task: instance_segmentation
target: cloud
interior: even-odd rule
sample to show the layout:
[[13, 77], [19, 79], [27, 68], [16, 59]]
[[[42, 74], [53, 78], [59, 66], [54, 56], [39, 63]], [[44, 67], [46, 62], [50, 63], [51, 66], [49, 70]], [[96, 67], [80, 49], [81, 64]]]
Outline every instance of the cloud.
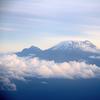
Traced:
[[15, 31], [15, 29], [7, 27], [0, 27], [0, 32], [10, 32]]
[[41, 84], [48, 84], [48, 82], [44, 81], [42, 81]]
[[38, 60], [40, 59], [38, 58], [30, 58], [32, 59], [26, 58], [22, 58], [15, 56], [17, 55], [11, 54], [7, 54], [9, 55], [2, 55], [2, 57], [0, 59], [0, 89], [2, 90], [6, 89], [9, 90], [16, 90], [16, 85], [10, 80], [28, 80], [26, 79], [27, 77], [30, 78], [34, 77], [41, 78], [57, 78], [74, 79], [78, 79], [83, 78], [81, 79], [95, 78], [99, 76], [100, 74], [100, 68], [98, 66], [90, 64], [86, 64], [85, 62], [79, 62], [73, 61], [61, 63], [56, 63], [53, 61]]
[[[1, 77], [0, 75], [0, 89], [3, 90], [8, 90], [15, 91], [16, 89], [16, 85], [13, 83], [11, 83], [10, 79], [5, 77]], [[5, 74], [6, 74], [6, 73], [5, 72]]]
[[96, 59], [100, 59], [100, 56], [91, 56], [88, 58]]

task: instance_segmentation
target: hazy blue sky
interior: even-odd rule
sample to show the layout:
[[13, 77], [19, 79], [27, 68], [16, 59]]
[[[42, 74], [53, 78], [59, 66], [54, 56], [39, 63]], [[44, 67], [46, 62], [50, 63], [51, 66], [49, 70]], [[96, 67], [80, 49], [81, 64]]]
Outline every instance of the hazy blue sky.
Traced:
[[100, 0], [0, 0], [0, 51], [13, 51], [19, 50], [25, 47], [28, 47], [32, 45], [35, 45], [43, 49], [51, 46], [61, 41], [68, 40], [89, 40], [91, 41], [99, 47], [100, 47]]

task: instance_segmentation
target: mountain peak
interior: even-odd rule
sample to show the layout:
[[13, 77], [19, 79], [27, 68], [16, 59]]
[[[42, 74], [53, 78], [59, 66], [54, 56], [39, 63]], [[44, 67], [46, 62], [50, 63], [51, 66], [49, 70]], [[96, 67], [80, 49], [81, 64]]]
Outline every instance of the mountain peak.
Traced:
[[96, 46], [94, 44], [87, 40], [83, 41], [74, 41], [70, 40], [72, 41], [68, 40], [70, 41], [64, 41], [51, 48], [51, 50], [56, 50], [60, 49], [61, 50], [74, 49], [80, 49], [86, 51], [90, 51], [95, 52], [96, 50]]
[[41, 52], [43, 51], [39, 48], [35, 46], [31, 46], [31, 47], [23, 49], [21, 52], [19, 52], [15, 53], [19, 56], [25, 56], [34, 55], [34, 56], [40, 53]]

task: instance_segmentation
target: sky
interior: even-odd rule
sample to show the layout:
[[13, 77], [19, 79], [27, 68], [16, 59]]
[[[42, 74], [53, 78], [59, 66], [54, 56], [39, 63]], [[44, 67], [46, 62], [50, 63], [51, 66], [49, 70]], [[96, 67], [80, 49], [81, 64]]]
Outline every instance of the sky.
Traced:
[[95, 44], [96, 46], [100, 48], [100, 0], [0, 0], [0, 52], [18, 51], [26, 47], [31, 47], [29, 46], [34, 45], [40, 47], [41, 49], [45, 49], [50, 47], [60, 42], [60, 41], [71, 40], [89, 40]]

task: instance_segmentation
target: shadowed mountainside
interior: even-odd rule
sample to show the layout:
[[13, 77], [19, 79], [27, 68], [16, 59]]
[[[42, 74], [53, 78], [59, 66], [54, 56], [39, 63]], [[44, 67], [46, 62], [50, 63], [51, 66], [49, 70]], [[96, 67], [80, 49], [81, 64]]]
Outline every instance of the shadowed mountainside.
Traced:
[[21, 51], [22, 52], [17, 52], [16, 54], [21, 57], [38, 57], [43, 60], [53, 60], [58, 63], [60, 63], [68, 61], [85, 61], [86, 63], [93, 64], [97, 64], [95, 65], [100, 66], [100, 50], [98, 49], [97, 48], [94, 44], [89, 41], [85, 40], [87, 41], [64, 41], [50, 48], [45, 50], [41, 50], [40, 48], [33, 46], [29, 47], [31, 48], [26, 48]]

